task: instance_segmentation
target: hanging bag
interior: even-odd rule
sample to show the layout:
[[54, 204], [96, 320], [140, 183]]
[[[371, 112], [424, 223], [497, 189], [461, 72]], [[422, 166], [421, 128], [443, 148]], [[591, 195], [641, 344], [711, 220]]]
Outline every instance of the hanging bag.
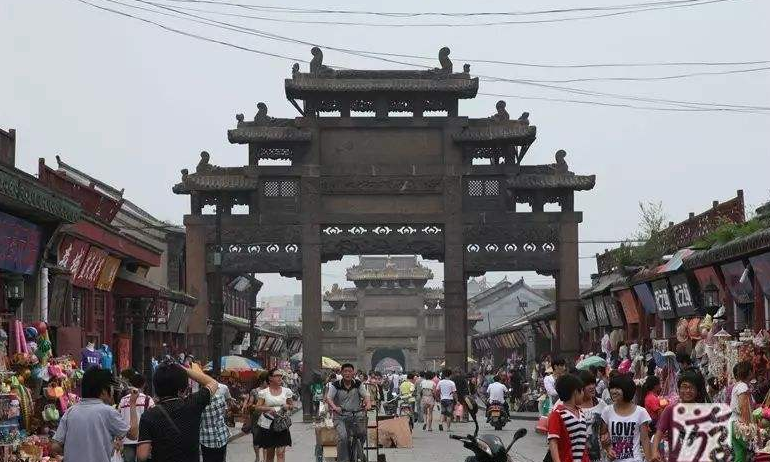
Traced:
[[291, 418], [286, 410], [280, 410], [275, 416], [272, 421], [271, 426], [271, 430], [275, 432], [282, 432], [288, 430], [292, 423]]

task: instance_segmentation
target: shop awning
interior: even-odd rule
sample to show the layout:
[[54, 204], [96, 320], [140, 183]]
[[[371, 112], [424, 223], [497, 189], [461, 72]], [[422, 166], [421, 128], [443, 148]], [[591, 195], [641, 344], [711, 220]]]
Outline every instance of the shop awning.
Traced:
[[719, 290], [719, 299], [722, 304], [725, 299], [725, 289], [721, 279], [717, 273], [715, 268], [711, 266], [698, 268], [693, 271], [699, 284], [702, 293], [708, 286], [712, 284]]
[[640, 323], [640, 305], [631, 289], [624, 289], [617, 292], [616, 295], [623, 309], [626, 321], [629, 324]]
[[605, 295], [604, 298], [605, 307], [607, 311], [610, 323], [612, 327], [620, 328], [624, 326], [623, 318], [617, 300], [611, 295]]
[[749, 258], [756, 277], [766, 297], [770, 298], [770, 253], [765, 253], [765, 254]]
[[675, 253], [670, 260], [659, 268], [658, 273], [664, 273], [676, 271], [682, 267], [684, 260], [691, 256], [695, 252], [690, 249], [680, 249]]
[[667, 279], [659, 279], [651, 283], [655, 300], [658, 316], [662, 319], [672, 319], [678, 317], [672, 303]]
[[197, 299], [185, 293], [175, 291], [146, 279], [134, 273], [122, 269], [117, 273], [117, 278], [113, 287], [113, 292], [119, 296], [143, 298], [159, 298], [183, 304], [189, 306], [193, 306], [197, 303]]
[[753, 290], [751, 278], [746, 278], [744, 282], [740, 281], [746, 267], [742, 260], [733, 262], [721, 265], [721, 269], [725, 279], [725, 283], [733, 298], [738, 303], [751, 303], [754, 301], [753, 296]]
[[633, 290], [641, 304], [647, 314], [655, 314], [657, 311], [657, 306], [655, 300], [654, 295], [648, 283], [642, 283], [633, 286]]
[[696, 315], [696, 309], [692, 293], [687, 276], [683, 273], [678, 273], [669, 277], [670, 286], [673, 293], [673, 299], [676, 309], [676, 314], [681, 317]]
[[593, 299], [593, 303], [596, 315], [598, 327], [610, 326], [611, 324], [605, 305], [604, 298], [603, 296], [594, 296]]

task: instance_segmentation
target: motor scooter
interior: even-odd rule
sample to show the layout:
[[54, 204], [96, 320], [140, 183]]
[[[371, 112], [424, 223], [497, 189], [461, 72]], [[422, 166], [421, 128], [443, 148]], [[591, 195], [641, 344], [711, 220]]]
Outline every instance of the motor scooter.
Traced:
[[414, 425], [414, 403], [409, 402], [408, 398], [406, 399], [402, 397], [400, 401], [399, 410], [399, 416], [404, 417], [409, 417], [409, 425], [410, 431], [413, 431]]
[[495, 402], [496, 403], [488, 403], [486, 413], [487, 422], [495, 428], [495, 430], [500, 431], [505, 425], [509, 420], [509, 416], [503, 404]]
[[517, 429], [510, 444], [507, 447], [497, 435], [484, 435], [478, 436], [479, 426], [476, 415], [478, 412], [478, 406], [472, 398], [466, 396], [466, 402], [468, 411], [471, 416], [475, 426], [474, 434], [465, 436], [453, 434], [449, 438], [463, 442], [464, 447], [475, 454], [466, 458], [464, 462], [513, 462], [509, 452], [514, 443], [527, 435], [527, 430], [523, 428]]

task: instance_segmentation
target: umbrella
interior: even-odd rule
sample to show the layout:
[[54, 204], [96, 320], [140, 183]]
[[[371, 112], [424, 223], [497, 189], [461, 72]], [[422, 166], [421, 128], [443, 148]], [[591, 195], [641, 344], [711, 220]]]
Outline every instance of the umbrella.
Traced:
[[[321, 360], [322, 363], [321, 366], [324, 369], [337, 369], [341, 368], [341, 364], [333, 359], [328, 357], [323, 356]], [[302, 361], [303, 357], [302, 352], [300, 352], [290, 357], [291, 361]]]
[[580, 370], [586, 370], [592, 367], [606, 367], [607, 363], [606, 360], [598, 356], [591, 356], [584, 359], [577, 364], [576, 368]]
[[[472, 364], [477, 362], [477, 361], [470, 357], [467, 358], [467, 363]], [[440, 365], [440, 367], [444, 367], [446, 362], [447, 361], [443, 361]]]
[[[232, 356], [221, 356], [221, 367], [222, 371], [239, 372], [257, 371], [263, 369], [261, 364], [253, 360], [239, 356], [230, 355]], [[214, 368], [211, 361], [206, 366], [205, 370], [210, 370]]]

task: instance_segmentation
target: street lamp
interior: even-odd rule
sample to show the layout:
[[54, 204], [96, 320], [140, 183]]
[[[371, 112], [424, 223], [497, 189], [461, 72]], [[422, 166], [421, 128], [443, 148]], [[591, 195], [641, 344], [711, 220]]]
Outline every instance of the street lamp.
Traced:
[[15, 312], [17, 308], [21, 305], [24, 299], [24, 279], [20, 276], [12, 276], [6, 278], [4, 282], [4, 295], [7, 301], [7, 305], [10, 311]]

